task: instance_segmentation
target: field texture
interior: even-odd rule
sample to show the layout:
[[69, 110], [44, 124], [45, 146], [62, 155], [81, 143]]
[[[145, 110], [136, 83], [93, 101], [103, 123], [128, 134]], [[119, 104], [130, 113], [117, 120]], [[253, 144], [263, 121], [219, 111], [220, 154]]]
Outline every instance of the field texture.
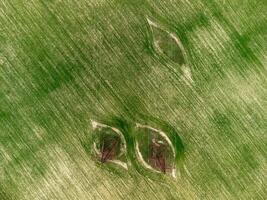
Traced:
[[[203, 199], [266, 199], [267, 193], [267, 0], [76, 0], [0, 0], [0, 200], [102, 200]], [[166, 161], [175, 171], [165, 168], [150, 158], [148, 141], [155, 137], [165, 138]], [[113, 140], [120, 140], [118, 148], [112, 153], [102, 155], [100, 163], [97, 148], [102, 145], [95, 140], [103, 140], [101, 129], [109, 131]], [[108, 159], [114, 158], [119, 151], [118, 162], [104, 162]], [[106, 149], [113, 147], [107, 139]]]

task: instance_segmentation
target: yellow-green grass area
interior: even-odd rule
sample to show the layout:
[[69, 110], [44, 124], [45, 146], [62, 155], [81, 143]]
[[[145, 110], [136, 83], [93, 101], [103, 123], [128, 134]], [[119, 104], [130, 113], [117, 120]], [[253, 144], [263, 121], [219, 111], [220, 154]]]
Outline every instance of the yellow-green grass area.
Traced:
[[[139, 0], [24, 0], [0, 0], [0, 199], [6, 200], [13, 199], [19, 200], [88, 199], [167, 199], [266, 199], [267, 159], [267, 109], [266, 36], [267, 25], [266, 14], [267, 6], [264, 0], [245, 1], [241, 0], [175, 0], [171, 1]], [[134, 140], [127, 140], [129, 151], [127, 159], [128, 169], [99, 163], [92, 158], [90, 142], [93, 132], [91, 120], [97, 120], [103, 123], [108, 119], [116, 119], [121, 122], [115, 124], [118, 128], [127, 132], [137, 123], [146, 123], [160, 130], [162, 122], [173, 128], [183, 143], [183, 154], [180, 173], [175, 179], [167, 175], [155, 176], [153, 172], [142, 168], [140, 162], [136, 161], [132, 147]], [[186, 66], [189, 67], [192, 79], [190, 83], [184, 81], [180, 66], [155, 51], [148, 18], [159, 24], [180, 39], [184, 49]]]

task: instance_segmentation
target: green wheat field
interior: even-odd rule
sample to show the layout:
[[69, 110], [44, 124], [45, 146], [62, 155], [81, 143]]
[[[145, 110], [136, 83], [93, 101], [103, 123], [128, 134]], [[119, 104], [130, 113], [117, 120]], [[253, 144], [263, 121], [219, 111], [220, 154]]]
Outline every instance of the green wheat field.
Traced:
[[[228, 199], [263, 200], [267, 197], [267, 12], [267, 0], [262, 0], [94, 0], [0, 0], [0, 200], [146, 200], [160, 199], [171, 200], [224, 200]], [[150, 140], [145, 131], [138, 131], [138, 123], [163, 131], [170, 138], [169, 159], [176, 168], [175, 178], [167, 173], [160, 173], [148, 168], [138, 159], [137, 144], [141, 144], [140, 150], [148, 157], [148, 147], [144, 141]], [[120, 131], [124, 142], [123, 155], [119, 158], [123, 165], [110, 162], [105, 163], [99, 162], [93, 146], [98, 133], [94, 128], [94, 123], [101, 123]]]

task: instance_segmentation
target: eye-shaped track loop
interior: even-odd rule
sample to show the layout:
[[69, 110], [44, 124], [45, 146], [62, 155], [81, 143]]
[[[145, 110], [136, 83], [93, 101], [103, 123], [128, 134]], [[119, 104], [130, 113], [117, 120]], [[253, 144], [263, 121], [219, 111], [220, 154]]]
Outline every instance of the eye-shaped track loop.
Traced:
[[92, 121], [92, 125], [94, 133], [93, 142], [93, 150], [96, 156], [98, 161], [102, 163], [113, 163], [121, 166], [127, 169], [126, 158], [126, 143], [123, 134], [117, 128], [104, 124], [94, 121]]
[[145, 168], [158, 172], [169, 174], [174, 177], [176, 177], [175, 160], [175, 150], [170, 140], [166, 134], [162, 131], [151, 127], [146, 125], [137, 124], [136, 129], [136, 151], [138, 159], [142, 163]]
[[156, 52], [162, 54], [175, 63], [181, 65], [181, 66], [185, 64], [185, 53], [184, 48], [181, 42], [175, 34], [171, 33], [166, 30], [165, 30], [157, 24], [151, 20], [147, 18], [148, 23], [150, 27], [152, 35], [154, 50], [155, 48]]
[[160, 55], [172, 61], [175, 65], [174, 69], [179, 71], [183, 74], [181, 78], [189, 85], [193, 83], [193, 80], [190, 67], [186, 64], [187, 59], [186, 52], [182, 43], [180, 39], [177, 35], [166, 30], [158, 24], [154, 22], [150, 19], [147, 16], [147, 21], [149, 25], [152, 38], [152, 42], [154, 50]]

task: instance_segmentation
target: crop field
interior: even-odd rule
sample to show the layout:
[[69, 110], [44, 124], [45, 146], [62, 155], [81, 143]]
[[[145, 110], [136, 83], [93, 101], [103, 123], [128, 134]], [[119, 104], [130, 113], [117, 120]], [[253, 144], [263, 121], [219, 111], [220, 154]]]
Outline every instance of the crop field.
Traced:
[[156, 199], [175, 200], [206, 199], [210, 200], [241, 199], [264, 200], [267, 196], [267, 8], [266, 0], [92, 0], [0, 0], [0, 200], [149, 200]]

